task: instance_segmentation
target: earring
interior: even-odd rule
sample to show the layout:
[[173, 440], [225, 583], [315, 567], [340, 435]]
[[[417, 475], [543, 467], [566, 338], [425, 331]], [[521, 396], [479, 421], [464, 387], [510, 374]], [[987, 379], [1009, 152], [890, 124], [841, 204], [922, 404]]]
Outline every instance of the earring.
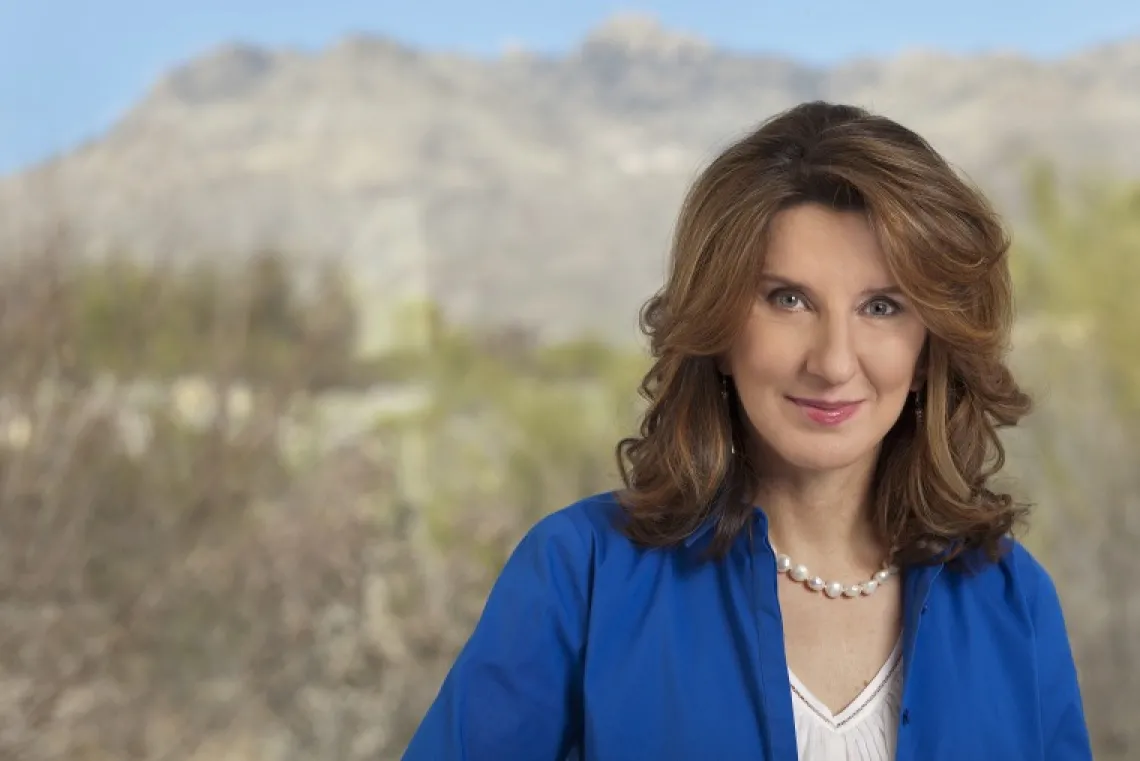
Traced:
[[914, 411], [917, 425], [922, 425], [923, 421], [924, 413], [922, 402], [921, 393], [917, 390], [914, 395]]
[[730, 441], [730, 455], [734, 457], [736, 453], [732, 421], [732, 413], [729, 399], [728, 380], [728, 376], [722, 374], [721, 379], [721, 396], [725, 403], [726, 410], [729, 427]]

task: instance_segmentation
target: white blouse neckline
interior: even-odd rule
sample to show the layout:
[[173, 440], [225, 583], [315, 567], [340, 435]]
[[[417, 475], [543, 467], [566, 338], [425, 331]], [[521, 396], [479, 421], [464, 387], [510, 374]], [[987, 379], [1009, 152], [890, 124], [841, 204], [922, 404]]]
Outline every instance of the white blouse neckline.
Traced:
[[861, 692], [840, 712], [834, 713], [820, 700], [789, 670], [799, 756], [799, 761], [890, 761], [894, 759], [902, 685], [902, 652], [901, 637], [879, 671]]

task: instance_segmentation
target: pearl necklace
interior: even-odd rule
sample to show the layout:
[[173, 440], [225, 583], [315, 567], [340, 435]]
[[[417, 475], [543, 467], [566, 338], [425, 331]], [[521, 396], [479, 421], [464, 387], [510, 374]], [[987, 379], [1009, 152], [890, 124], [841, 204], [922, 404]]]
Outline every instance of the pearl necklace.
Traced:
[[776, 566], [778, 572], [787, 575], [795, 582], [804, 584], [812, 592], [822, 592], [829, 598], [869, 596], [900, 571], [895, 565], [886, 565], [868, 580], [861, 583], [848, 585], [838, 581], [827, 582], [823, 578], [813, 575], [804, 564], [795, 564], [788, 555], [777, 553]]

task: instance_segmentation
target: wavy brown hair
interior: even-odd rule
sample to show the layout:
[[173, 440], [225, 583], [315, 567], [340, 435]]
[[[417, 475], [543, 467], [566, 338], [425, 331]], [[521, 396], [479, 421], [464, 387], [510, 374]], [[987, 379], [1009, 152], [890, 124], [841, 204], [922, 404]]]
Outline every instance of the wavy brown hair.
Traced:
[[619, 442], [617, 456], [625, 488], [617, 494], [626, 514], [623, 531], [638, 544], [655, 548], [677, 545], [709, 520], [716, 524], [709, 552], [720, 557], [749, 523], [759, 478], [746, 453], [745, 419], [733, 392], [725, 400], [716, 363], [736, 338], [758, 293], [765, 247], [774, 216], [792, 206], [809, 202], [864, 213], [884, 250], [888, 268], [926, 325], [929, 334], [918, 372], [924, 384], [914, 402], [923, 410], [922, 421], [904, 412], [882, 442], [871, 498], [876, 528], [898, 565], [953, 559], [972, 549], [982, 549], [993, 560], [1027, 508], [990, 485], [1006, 458], [997, 430], [1014, 425], [1030, 410], [1031, 400], [1018, 386], [1005, 362], [1013, 316], [1008, 236], [986, 197], [960, 177], [922, 137], [891, 120], [851, 106], [811, 101], [777, 115], [723, 151], [696, 179], [679, 211], [666, 284], [641, 310], [642, 331], [648, 336], [654, 362], [639, 388], [648, 405], [638, 435]]

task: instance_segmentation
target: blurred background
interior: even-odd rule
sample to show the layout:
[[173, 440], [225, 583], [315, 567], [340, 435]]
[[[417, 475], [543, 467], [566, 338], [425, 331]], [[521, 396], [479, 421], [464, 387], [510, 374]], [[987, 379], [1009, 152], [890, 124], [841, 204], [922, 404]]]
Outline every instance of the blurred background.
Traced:
[[352, 761], [397, 759], [480, 611], [489, 585], [520, 534], [541, 515], [617, 483], [611, 448], [637, 421], [635, 386], [647, 364], [636, 328], [638, 306], [661, 282], [671, 224], [686, 185], [719, 148], [778, 110], [817, 97], [876, 109], [916, 129], [991, 195], [1013, 227], [1020, 308], [1013, 359], [1039, 407], [1026, 426], [1008, 435], [1008, 483], [1036, 508], [1026, 540], [1056, 577], [1069, 621], [1099, 760], [1140, 759], [1140, 300], [1140, 5], [1123, 0], [822, 3], [668, 2], [368, 2], [43, 0], [0, 3], [0, 759], [47, 761]]

